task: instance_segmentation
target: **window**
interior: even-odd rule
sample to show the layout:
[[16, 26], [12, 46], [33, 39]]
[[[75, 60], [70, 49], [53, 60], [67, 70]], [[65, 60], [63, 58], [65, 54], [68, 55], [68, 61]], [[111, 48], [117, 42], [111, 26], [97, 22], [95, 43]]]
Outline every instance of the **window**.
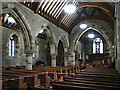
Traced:
[[14, 45], [15, 47], [14, 43], [15, 45], [14, 40], [12, 36], [9, 41], [9, 56], [14, 56], [14, 50], [15, 48]]
[[100, 53], [101, 55], [103, 52], [103, 43], [102, 39], [98, 38], [95, 38], [93, 41], [93, 54], [99, 53], [98, 54]]
[[9, 42], [9, 56], [15, 57], [13, 56], [15, 56], [15, 52], [17, 45], [18, 39], [16, 35], [14, 35], [10, 37]]

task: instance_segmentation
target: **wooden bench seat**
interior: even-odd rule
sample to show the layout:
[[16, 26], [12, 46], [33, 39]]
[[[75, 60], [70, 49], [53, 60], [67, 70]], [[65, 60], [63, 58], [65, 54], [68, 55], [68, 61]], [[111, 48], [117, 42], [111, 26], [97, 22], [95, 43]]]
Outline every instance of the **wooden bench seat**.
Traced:
[[97, 75], [101, 75], [114, 76], [120, 76], [117, 74], [112, 74], [114, 73], [110, 74], [112, 73], [106, 73], [94, 72], [76, 72], [79, 74], [86, 74]]
[[[17, 77], [24, 77], [24, 82], [26, 82], [27, 83], [27, 87], [33, 87], [37, 85], [40, 85], [40, 80], [39, 80], [37, 75], [34, 75], [30, 77], [27, 77], [28, 75], [34, 74], [34, 73], [28, 73], [28, 72], [25, 73], [25, 72], [19, 72], [19, 71], [17, 72], [17, 71], [16, 72], [11, 72], [11, 71], [3, 71], [3, 76], [6, 76], [6, 79], [8, 79], [8, 77], [7, 76], [11, 77], [11, 78], [15, 78], [17, 76]], [[25, 78], [24, 76], [26, 76]], [[36, 73], [35, 74], [36, 74]]]
[[66, 90], [64, 89], [73, 90], [81, 90], [79, 89], [86, 90], [96, 90], [98, 89], [94, 87], [90, 87], [80, 86], [81, 87], [70, 85], [64, 84], [60, 84], [56, 83], [53, 85], [53, 87], [55, 90], [59, 90], [63, 89]]
[[81, 81], [82, 80], [92, 81], [105, 82], [115, 83], [119, 83], [120, 81], [119, 80], [115, 80], [105, 79], [93, 78], [78, 78], [74, 77], [76, 78], [67, 78], [65, 79], [77, 80]]
[[58, 82], [54, 82], [58, 84], [63, 84], [61, 85], [65, 84], [64, 85], [74, 86], [81, 87], [81, 86], [88, 87], [95, 87], [97, 89], [120, 89], [120, 87], [109, 85], [110, 86], [106, 85], [96, 84], [88, 83], [78, 82], [80, 83], [76, 82], [65, 82], [67, 81], [61, 82], [59, 81], [60, 82], [56, 81]]
[[76, 77], [84, 77], [93, 78], [91, 77], [96, 78], [101, 78], [108, 79], [106, 78], [112, 79], [116, 79], [120, 80], [120, 77], [116, 77], [115, 75], [115, 77], [107, 75], [100, 75], [88, 74], [76, 74]]
[[27, 85], [24, 80], [24, 78], [22, 79], [10, 80], [11, 79], [20, 77], [17, 75], [2, 75], [2, 80], [4, 80], [9, 79], [7, 81], [3, 81], [2, 84], [2, 88], [5, 89], [5, 88], [10, 89], [11, 88], [12, 89], [16, 89], [20, 90], [23, 89], [27, 90]]
[[72, 90], [77, 89], [86, 89], [84, 90], [88, 89], [95, 90], [93, 89], [98, 90], [108, 90], [115, 89], [119, 90], [120, 88], [120, 78], [118, 74], [115, 69], [107, 69], [107, 68], [103, 70], [101, 69], [102, 70], [98, 69], [96, 69], [92, 68], [94, 69], [92, 72], [92, 69], [87, 71], [81, 72], [77, 72], [75, 76], [76, 77], [72, 77], [64, 78], [64, 81], [55, 81], [53, 85], [53, 89], [55, 89], [59, 90], [59, 88], [61, 89], [65, 88], [63, 89], [68, 89]]
[[67, 79], [67, 78], [63, 81], [72, 82], [79, 82], [77, 83], [81, 82], [79, 83], [85, 83], [98, 84], [99, 86], [99, 84], [103, 85], [107, 85], [120, 87], [120, 82], [116, 83], [110, 82], [106, 81], [108, 82], [94, 80], [88, 80], [84, 78], [85, 79]]
[[[49, 73], [49, 75], [52, 79], [57, 80], [59, 78], [62, 80], [64, 76], [67, 77], [69, 76], [70, 78], [71, 76], [70, 72], [71, 73], [75, 73], [75, 67], [71, 66], [60, 66], [54, 67], [46, 66], [42, 66], [36, 65], [38, 66], [33, 66], [36, 68], [32, 69], [39, 72], [39, 70], [43, 72], [55, 72], [53, 73]], [[66, 73], [64, 74], [54, 74], [56, 73]]]

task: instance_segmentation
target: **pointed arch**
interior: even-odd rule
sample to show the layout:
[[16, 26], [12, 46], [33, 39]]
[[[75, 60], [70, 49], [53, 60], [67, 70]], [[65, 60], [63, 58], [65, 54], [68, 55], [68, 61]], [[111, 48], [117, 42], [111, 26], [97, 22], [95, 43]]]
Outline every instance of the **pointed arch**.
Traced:
[[32, 48], [32, 36], [30, 30], [30, 28], [26, 20], [23, 15], [17, 7], [13, 5], [10, 6], [12, 7], [8, 6], [8, 7], [3, 9], [3, 13], [10, 13], [19, 23], [22, 29], [21, 32], [23, 34], [23, 38], [25, 46], [24, 45], [26, 51], [27, 50], [31, 50]]
[[[80, 22], [83, 23], [89, 24], [88, 25], [87, 29], [83, 30], [79, 28], [80, 23], [74, 27], [74, 29], [71, 35], [70, 36], [70, 42], [71, 40], [70, 45], [70, 51], [69, 49], [70, 52], [75, 51], [75, 47], [77, 42], [82, 35], [90, 29], [94, 30], [102, 35], [106, 42], [108, 46], [107, 49], [110, 50], [112, 46], [112, 42], [111, 37], [107, 34], [110, 33], [112, 34], [113, 33], [109, 32], [109, 29], [112, 29], [108, 27], [110, 26], [105, 22], [104, 21], [102, 21], [98, 20], [97, 19], [98, 23], [93, 22], [95, 20], [91, 20], [92, 22], [90, 23], [89, 19], [88, 21]], [[103, 25], [103, 22], [104, 22], [104, 25], [107, 25], [105, 26], [103, 26], [98, 24], [99, 23], [102, 23]]]

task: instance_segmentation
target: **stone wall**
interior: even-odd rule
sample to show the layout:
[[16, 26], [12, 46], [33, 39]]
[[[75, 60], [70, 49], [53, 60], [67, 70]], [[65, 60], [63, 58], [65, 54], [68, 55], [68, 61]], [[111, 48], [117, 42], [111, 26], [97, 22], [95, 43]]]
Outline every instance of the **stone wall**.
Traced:
[[[21, 33], [22, 32], [15, 31], [8, 28], [2, 27], [2, 58], [3, 56], [2, 61], [2, 65], [3, 67], [12, 66], [21, 65], [26, 63], [24, 63], [25, 61], [23, 63], [23, 59], [24, 59], [22, 55], [24, 54], [24, 50], [23, 45], [24, 44], [22, 39], [23, 37]], [[16, 35], [17, 36], [20, 43], [19, 43], [17, 52], [15, 52], [15, 56], [14, 57], [10, 57], [9, 54], [9, 40], [12, 35]]]
[[[0, 73], [2, 73], [2, 27], [0, 26]], [[0, 90], [2, 89], [2, 80], [0, 80]], [[0, 78], [2, 78], [2, 76], [0, 75]], [[1, 2], [0, 2], [1, 3]], [[0, 5], [1, 5], [1, 4]]]
[[[32, 50], [36, 51], [38, 48], [39, 46], [39, 49], [36, 54], [35, 52], [35, 57], [33, 59], [33, 63], [34, 65], [37, 60], [37, 59], [42, 58], [45, 62], [47, 58], [46, 45], [48, 41], [48, 38], [46, 42], [46, 40], [42, 40], [42, 39], [38, 41], [38, 45], [36, 45], [36, 36], [37, 36], [39, 32], [42, 27], [43, 26], [45, 25], [49, 27], [49, 31], [51, 32], [52, 36], [53, 37], [49, 37], [50, 45], [50, 46], [55, 48], [55, 50], [50, 53], [56, 55], [57, 55], [57, 51], [58, 43], [61, 38], [64, 35], [67, 40], [65, 41], [68, 41], [68, 37], [68, 33], [64, 31], [56, 26], [39, 15], [35, 13], [31, 10], [21, 4], [17, 2], [13, 2], [9, 3], [6, 2], [6, 3], [2, 5], [7, 5], [8, 3], [9, 9], [7, 10], [15, 8], [17, 10], [16, 14], [19, 14], [20, 17], [24, 23], [27, 28], [27, 30], [31, 33], [29, 33], [31, 37], [31, 42]], [[3, 28], [3, 36], [4, 34], [3, 39], [4, 40], [3, 47], [3, 58], [4, 56], [3, 61], [3, 66], [13, 66], [27, 63], [24, 61], [26, 61], [25, 59], [26, 55], [24, 54], [24, 50], [20, 53], [22, 54], [20, 58], [16, 57], [14, 58], [8, 57], [8, 48], [7, 46], [9, 38], [8, 40], [8, 38], [13, 32], [18, 33], [18, 32], [11, 30], [10, 30], [7, 28]], [[23, 41], [22, 43], [21, 41], [21, 45], [24, 45]], [[20, 37], [19, 35], [17, 36], [22, 38], [22, 35]], [[8, 37], [5, 37], [6, 34]], [[53, 40], [55, 41], [53, 42], [52, 40]], [[54, 39], [50, 39], [53, 38], [54, 38]], [[9, 12], [8, 10], [7, 12]], [[66, 42], [68, 43], [70, 42]]]

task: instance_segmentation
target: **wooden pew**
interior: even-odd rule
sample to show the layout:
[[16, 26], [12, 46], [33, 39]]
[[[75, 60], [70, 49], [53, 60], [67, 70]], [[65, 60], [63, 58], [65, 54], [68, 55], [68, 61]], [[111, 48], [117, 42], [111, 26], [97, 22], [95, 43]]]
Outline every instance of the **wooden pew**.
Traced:
[[115, 89], [119, 90], [120, 88], [120, 77], [115, 69], [111, 68], [94, 68], [90, 70], [89, 69], [86, 73], [86, 71], [82, 72], [78, 72], [76, 73], [76, 77], [69, 77], [64, 79], [64, 81], [55, 81], [53, 87], [53, 89], [58, 89], [56, 90], [65, 89], [73, 90], [76, 89], [84, 89], [84, 90], [88, 89], [91, 90], [89, 89], [94, 90], [94, 89], [97, 90], [108, 90]]
[[93, 83], [89, 82], [91, 83], [86, 82], [82, 82], [78, 81], [80, 82], [73, 81], [67, 82], [69, 81], [63, 81], [65, 82], [61, 81], [63, 82], [58, 81], [57, 80], [53, 86], [53, 89], [58, 89], [56, 90], [63, 89], [67, 89], [71, 90], [80, 89], [85, 89], [86, 90], [87, 89], [92, 90], [96, 89], [94, 90], [105, 90], [118, 89], [116, 90], [120, 89], [120, 87], [118, 86], [114, 86], [106, 84], [108, 85], [104, 85], [103, 83]]
[[47, 88], [51, 87], [50, 86], [50, 78], [48, 77], [48, 73], [44, 73], [46, 74], [41, 75], [43, 74], [39, 75], [38, 76], [39, 80], [40, 78], [41, 85], [43, 85]]
[[[3, 84], [2, 87], [3, 89], [7, 88], [8, 89], [14, 89], [21, 90], [22, 89], [27, 90], [27, 85], [24, 81], [24, 77], [23, 79], [10, 80], [4, 81], [1, 83]], [[10, 79], [15, 78], [19, 78], [19, 76], [17, 75], [9, 75], [11, 74], [6, 75], [8, 74], [4, 75], [3, 73], [2, 78], [2, 80]]]
[[[18, 75], [19, 77], [21, 76], [24, 77], [24, 81], [27, 82], [27, 87], [33, 87], [37, 85], [40, 85], [40, 80], [38, 80], [38, 76], [37, 75], [31, 76], [31, 77], [24, 77], [24, 76], [27, 76], [27, 75], [33, 75], [33, 74], [36, 74], [34, 71], [27, 71], [27, 70], [24, 71], [24, 70], [19, 70], [17, 71], [17, 70], [11, 70], [11, 71], [3, 71], [3, 74], [8, 74], [8, 75]], [[12, 71], [12, 72], [11, 72]]]
[[[57, 66], [57, 67], [43, 66], [39, 65], [35, 66], [35, 64], [33, 70], [39, 72], [47, 72], [45, 73], [50, 72], [52, 73], [48, 73], [48, 75], [46, 75], [47, 78], [45, 79], [46, 78], [41, 75], [38, 75], [38, 77], [41, 81], [41, 83], [45, 83], [45, 87], [48, 88], [50, 85], [50, 79], [48, 79], [48, 78], [49, 75], [52, 80], [58, 80], [60, 77], [60, 81], [63, 81], [63, 77], [69, 77], [70, 76], [71, 77], [72, 76], [71, 73], [76, 73], [76, 67], [70, 66]], [[66, 73], [64, 74], [56, 74], [58, 73]]]

